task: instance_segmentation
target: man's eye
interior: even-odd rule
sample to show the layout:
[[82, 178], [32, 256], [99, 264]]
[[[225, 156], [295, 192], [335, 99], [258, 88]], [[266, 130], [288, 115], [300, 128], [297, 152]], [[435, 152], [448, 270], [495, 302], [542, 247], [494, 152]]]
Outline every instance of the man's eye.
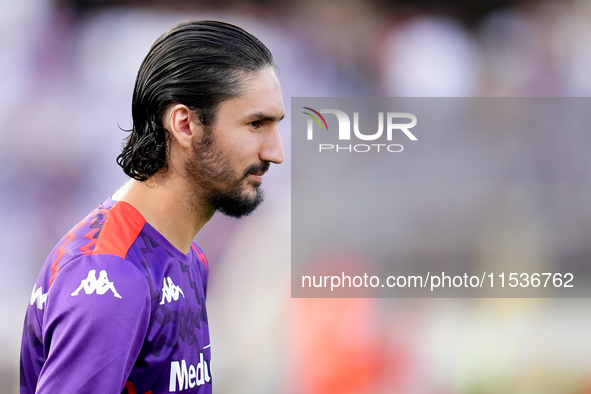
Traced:
[[250, 122], [249, 125], [250, 125], [254, 128], [259, 128], [261, 126], [261, 122], [259, 121], [252, 121], [254, 122]]

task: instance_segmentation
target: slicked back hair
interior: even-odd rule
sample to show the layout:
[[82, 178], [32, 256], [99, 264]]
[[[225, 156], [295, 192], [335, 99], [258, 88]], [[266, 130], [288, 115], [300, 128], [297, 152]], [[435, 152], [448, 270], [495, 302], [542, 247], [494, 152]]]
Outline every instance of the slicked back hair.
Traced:
[[169, 133], [163, 126], [162, 118], [167, 107], [173, 103], [183, 104], [196, 113], [201, 123], [206, 129], [214, 123], [219, 104], [228, 99], [241, 94], [243, 80], [248, 72], [255, 72], [267, 67], [274, 67], [272, 54], [257, 38], [237, 26], [217, 21], [191, 21], [176, 25], [158, 38], [141, 64], [136, 80], [132, 103], [133, 128], [125, 141], [121, 154], [117, 157], [117, 161], [127, 175], [137, 180], [144, 181], [167, 165]]

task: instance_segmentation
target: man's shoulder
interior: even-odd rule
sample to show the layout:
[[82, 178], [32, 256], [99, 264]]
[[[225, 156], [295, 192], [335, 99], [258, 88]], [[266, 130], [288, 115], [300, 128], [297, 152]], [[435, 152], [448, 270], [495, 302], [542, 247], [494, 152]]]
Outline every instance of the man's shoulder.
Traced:
[[117, 256], [125, 259], [129, 250], [141, 232], [146, 222], [142, 215], [133, 207], [127, 203], [119, 201], [114, 201], [109, 198], [88, 215], [62, 238], [54, 250], [58, 256], [68, 251], [75, 255], [101, 255], [105, 254]]
[[111, 203], [100, 226], [100, 230], [97, 235], [96, 242], [92, 254], [108, 254], [126, 258], [128, 252], [146, 224], [144, 217], [131, 205], [122, 201]]
[[67, 266], [76, 265], [82, 260], [96, 264], [97, 266], [119, 260], [126, 260], [127, 253], [140, 233], [145, 223], [145, 219], [132, 207], [128, 204], [114, 201], [109, 198], [94, 210], [68, 232], [57, 244], [48, 256], [41, 274], [43, 276], [48, 276], [46, 286], [51, 287], [58, 273]]

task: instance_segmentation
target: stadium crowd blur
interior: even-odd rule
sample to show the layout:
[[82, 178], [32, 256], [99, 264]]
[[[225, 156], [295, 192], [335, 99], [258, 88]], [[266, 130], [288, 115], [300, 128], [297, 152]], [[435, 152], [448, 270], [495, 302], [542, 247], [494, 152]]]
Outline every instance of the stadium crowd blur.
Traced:
[[[337, 96], [497, 96], [589, 96], [591, 92], [591, 2], [584, 0], [545, 1], [523, 0], [388, 1], [384, 0], [216, 1], [21, 0], [0, 2], [0, 134], [0, 299], [0, 394], [18, 392], [18, 359], [24, 311], [35, 279], [46, 256], [63, 234], [127, 179], [114, 162], [126, 130], [131, 127], [130, 104], [135, 74], [151, 43], [170, 26], [186, 19], [220, 19], [243, 27], [261, 39], [275, 55], [287, 113], [281, 127], [287, 155], [286, 164], [272, 168], [265, 180], [266, 203], [247, 220], [235, 221], [216, 215], [197, 238], [211, 262], [208, 308], [212, 333], [214, 392], [223, 393], [586, 393], [591, 392], [591, 313], [587, 300], [494, 300], [290, 299], [290, 97]], [[524, 215], [519, 195], [510, 194], [503, 205], [512, 231], [482, 249], [511, 245], [506, 253], [532, 259], [547, 248], [531, 228], [545, 206], [530, 206]], [[569, 164], [546, 176], [573, 177], [558, 203], [590, 201], [591, 179], [588, 145], [570, 146]], [[572, 232], [563, 234], [564, 239], [552, 240], [586, 263], [590, 258], [591, 214], [588, 209], [564, 220]], [[543, 166], [544, 155], [524, 156], [505, 148], [517, 165]], [[507, 223], [502, 216], [492, 215], [489, 230]], [[488, 139], [492, 159], [503, 139]], [[442, 225], [443, 216], [434, 215], [433, 226]]]

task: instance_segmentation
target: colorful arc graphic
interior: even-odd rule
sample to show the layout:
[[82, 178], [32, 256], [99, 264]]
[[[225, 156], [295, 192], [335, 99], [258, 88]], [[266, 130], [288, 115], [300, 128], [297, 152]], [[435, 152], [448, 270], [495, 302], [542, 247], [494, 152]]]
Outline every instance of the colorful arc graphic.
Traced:
[[323, 127], [319, 120], [313, 115], [307, 112], [301, 112], [310, 116], [318, 123], [321, 128], [322, 130], [323, 128]]
[[[323, 116], [317, 111], [311, 108], [307, 107], [303, 107], [303, 108], [311, 111], [317, 115], [321, 118], [326, 128], [328, 132], [328, 127], [326, 122]], [[309, 115], [317, 121], [321, 128], [322, 130], [322, 125], [318, 119], [313, 115], [309, 113], [305, 112], [302, 113]]]

